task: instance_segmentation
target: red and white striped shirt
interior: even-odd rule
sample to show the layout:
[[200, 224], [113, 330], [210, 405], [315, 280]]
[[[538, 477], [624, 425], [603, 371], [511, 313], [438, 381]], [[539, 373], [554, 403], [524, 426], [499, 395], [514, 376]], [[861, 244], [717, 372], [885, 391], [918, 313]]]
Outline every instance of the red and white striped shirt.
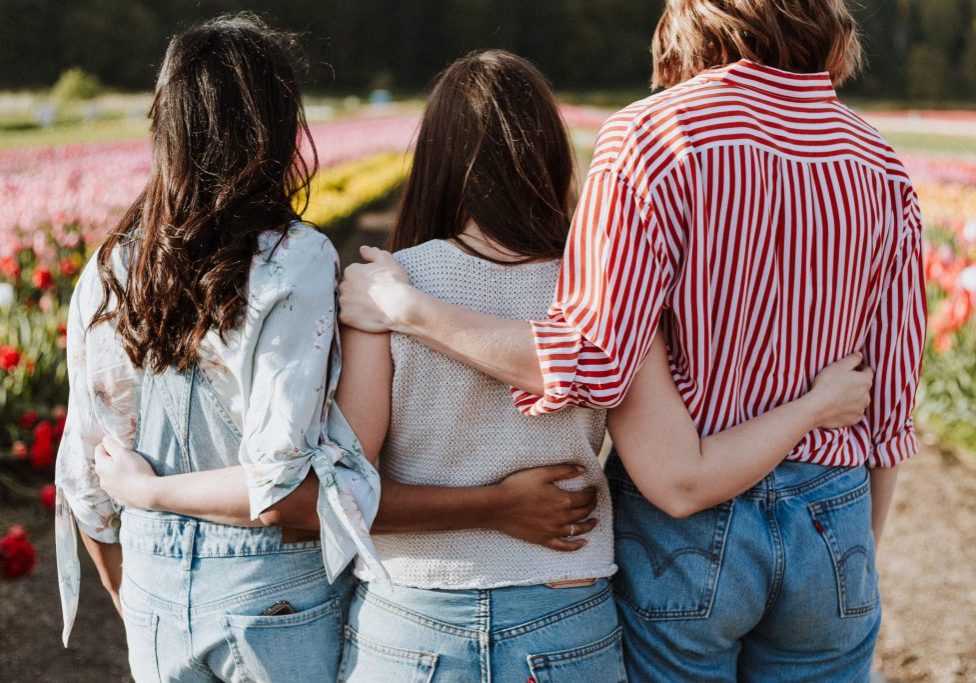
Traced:
[[659, 325], [667, 337], [673, 378], [702, 436], [716, 433], [801, 396], [821, 368], [859, 349], [876, 373], [872, 404], [864, 420], [850, 429], [813, 431], [790, 455], [790, 459], [836, 466], [893, 466], [918, 450], [911, 418], [924, 344], [926, 307], [921, 254], [921, 216], [909, 176], [881, 135], [838, 101], [828, 74], [794, 74], [743, 61], [704, 72], [691, 80], [625, 108], [604, 123], [572, 227], [550, 320], [532, 323], [547, 393], [542, 398], [514, 390], [517, 406], [529, 415], [555, 411], [569, 404], [605, 408], [619, 404], [644, 359]]

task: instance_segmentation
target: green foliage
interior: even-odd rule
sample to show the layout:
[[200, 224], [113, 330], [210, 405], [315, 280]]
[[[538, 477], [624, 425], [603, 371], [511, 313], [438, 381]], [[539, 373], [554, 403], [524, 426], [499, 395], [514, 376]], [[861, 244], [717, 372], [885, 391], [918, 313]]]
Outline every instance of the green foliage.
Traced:
[[[150, 89], [168, 38], [192, 23], [223, 13], [248, 9], [263, 15], [273, 24], [299, 32], [309, 58], [306, 85], [310, 90], [362, 90], [379, 85], [407, 91], [425, 87], [450, 61], [471, 50], [495, 47], [510, 49], [535, 61], [560, 89], [631, 88], [647, 86], [651, 70], [648, 47], [665, 0], [288, 0], [0, 0], [0, 88], [44, 87], [68, 66], [77, 65], [113, 88]], [[976, 0], [860, 0], [850, 3], [862, 28], [868, 55], [869, 69], [847, 89], [857, 95], [896, 100], [907, 98], [959, 100], [976, 96]]]
[[77, 67], [72, 67], [63, 72], [53, 87], [51, 92], [52, 98], [61, 103], [79, 100], [91, 100], [101, 94], [103, 89], [98, 79], [94, 76]]

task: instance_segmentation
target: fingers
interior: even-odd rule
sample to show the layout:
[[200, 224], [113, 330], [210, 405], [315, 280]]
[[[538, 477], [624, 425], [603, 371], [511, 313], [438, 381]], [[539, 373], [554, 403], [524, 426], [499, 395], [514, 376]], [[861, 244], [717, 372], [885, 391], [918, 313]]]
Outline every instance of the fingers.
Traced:
[[566, 538], [582, 536], [592, 531], [598, 525], [598, 519], [590, 518], [568, 524], [563, 527], [561, 536]]
[[864, 356], [859, 352], [855, 352], [836, 361], [835, 366], [844, 370], [856, 370], [861, 364]]
[[374, 263], [389, 260], [395, 260], [391, 253], [377, 247], [367, 246], [364, 245], [359, 248], [361, 258], [367, 263]]
[[589, 487], [578, 491], [566, 491], [566, 506], [569, 508], [581, 508], [588, 507], [595, 503], [597, 494], [595, 487]]
[[572, 552], [580, 549], [588, 543], [585, 539], [577, 539], [569, 540], [562, 538], [554, 538], [545, 543], [544, 547], [562, 552]]
[[106, 456], [114, 456], [120, 454], [127, 449], [122, 443], [110, 436], [105, 436], [102, 440], [99, 447], [101, 448]]
[[578, 465], [565, 463], [557, 465], [547, 466], [539, 468], [540, 472], [545, 474], [546, 479], [553, 482], [576, 478], [587, 471], [585, 467]]

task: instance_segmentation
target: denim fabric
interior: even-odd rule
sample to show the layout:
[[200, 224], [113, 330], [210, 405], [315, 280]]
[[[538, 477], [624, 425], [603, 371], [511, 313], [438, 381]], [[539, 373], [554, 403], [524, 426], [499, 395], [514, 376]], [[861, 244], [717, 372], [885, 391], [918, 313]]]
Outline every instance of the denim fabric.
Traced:
[[631, 680], [705, 683], [715, 681], [867, 681], [881, 616], [871, 521], [871, 501], [866, 468], [829, 467], [793, 462], [783, 463], [754, 488], [731, 501], [679, 521], [671, 518], [643, 498], [614, 454], [607, 467], [613, 497], [618, 570], [615, 589], [624, 636], [626, 665]]
[[487, 683], [491, 682], [578, 683], [593, 681], [616, 683], [626, 680], [622, 655], [621, 637], [609, 582], [603, 578], [590, 587], [556, 589], [538, 585], [476, 590], [429, 590], [361, 583], [352, 602], [339, 680], [345, 683]]
[[[349, 570], [329, 584], [319, 541], [285, 543], [278, 528], [245, 528], [212, 523], [180, 515], [124, 509], [119, 538], [123, 548], [123, 582], [120, 591], [132, 672], [136, 681], [332, 681], [336, 677], [341, 650], [342, 632], [353, 584]], [[158, 474], [164, 475], [229, 466], [236, 458], [241, 436], [202, 372], [180, 373], [170, 370], [144, 379], [137, 445]], [[282, 599], [291, 603], [296, 613], [262, 617], [262, 612]]]

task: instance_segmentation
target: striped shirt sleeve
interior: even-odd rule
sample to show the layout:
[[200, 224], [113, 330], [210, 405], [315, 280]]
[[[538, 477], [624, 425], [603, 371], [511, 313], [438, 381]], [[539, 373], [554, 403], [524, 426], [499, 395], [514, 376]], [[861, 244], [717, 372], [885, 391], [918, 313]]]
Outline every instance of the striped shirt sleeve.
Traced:
[[868, 413], [873, 445], [867, 463], [869, 467], [893, 467], [916, 453], [918, 449], [912, 418], [924, 350], [926, 312], [926, 299], [922, 253], [922, 220], [915, 192], [909, 185], [905, 191], [902, 211], [896, 218], [898, 224], [894, 234], [899, 236], [882, 288], [880, 304], [868, 332], [865, 347], [865, 362], [876, 372], [871, 406]]
[[530, 321], [545, 383], [545, 395], [541, 397], [513, 389], [514, 402], [522, 413], [534, 415], [556, 411], [571, 404], [605, 409], [620, 403], [652, 343], [676, 265], [669, 259], [658, 215], [619, 171], [611, 167], [592, 171], [586, 180], [570, 233], [553, 304], [546, 321]]

